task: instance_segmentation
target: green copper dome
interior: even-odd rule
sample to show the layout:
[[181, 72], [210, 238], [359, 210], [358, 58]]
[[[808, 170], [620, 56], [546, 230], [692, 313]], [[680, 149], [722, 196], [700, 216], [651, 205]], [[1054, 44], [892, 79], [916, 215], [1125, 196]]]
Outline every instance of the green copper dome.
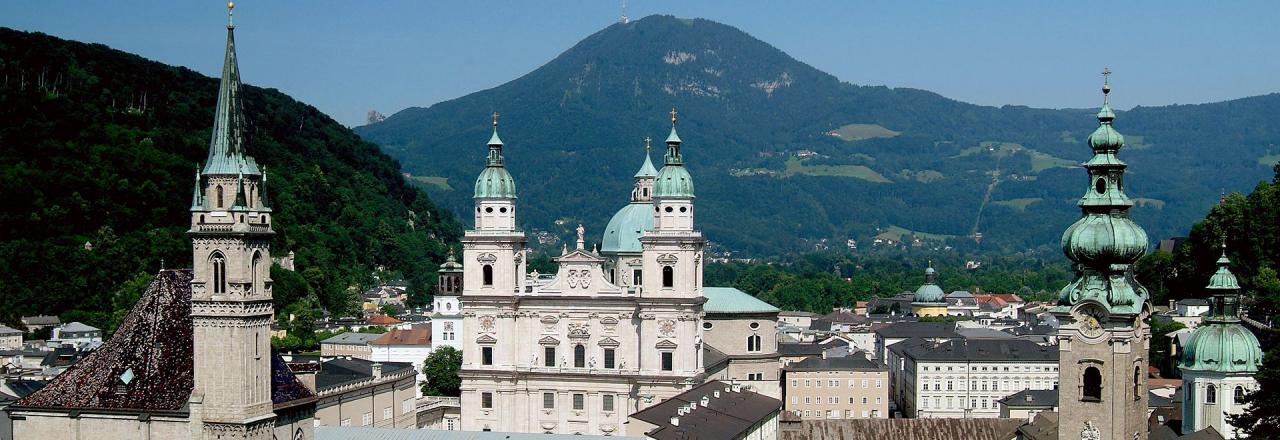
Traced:
[[1230, 260], [1226, 257], [1225, 250], [1223, 254], [1217, 262], [1219, 267], [1215, 273], [1211, 278], [1207, 288], [1217, 290], [1236, 290], [1240, 289], [1237, 279], [1228, 267]]
[[497, 133], [497, 118], [495, 113], [493, 133], [488, 144], [489, 152], [486, 161], [486, 167], [477, 178], [474, 191], [474, 198], [499, 198], [516, 199], [516, 192], [514, 180], [504, 166], [504, 159], [502, 153], [503, 144]]
[[912, 301], [914, 303], [945, 303], [945, 293], [937, 283], [937, 272], [930, 266], [925, 270], [926, 282], [915, 291]]
[[1225, 373], [1250, 373], [1257, 372], [1261, 366], [1263, 355], [1258, 339], [1253, 333], [1239, 323], [1216, 322], [1202, 325], [1192, 332], [1182, 353], [1179, 366], [1182, 370], [1209, 371]]
[[1064, 253], [1074, 261], [1084, 264], [1099, 263], [1116, 263], [1131, 264], [1135, 262], [1145, 253], [1148, 241], [1148, 237], [1144, 230], [1129, 218], [1103, 214], [1091, 214], [1083, 217], [1073, 224], [1064, 232], [1061, 242]]
[[[1091, 147], [1095, 149], [1100, 149], [1117, 150], [1124, 145], [1124, 137], [1109, 124], [1098, 126], [1098, 128], [1088, 137], [1088, 142]], [[1108, 108], [1106, 111], [1111, 112]]]
[[687, 197], [691, 198], [695, 197], [693, 184], [691, 176], [685, 168], [681, 165], [666, 165], [658, 172], [653, 192], [654, 197]]
[[644, 232], [653, 228], [654, 218], [652, 211], [652, 203], [634, 202], [625, 206], [616, 213], [607, 224], [601, 243], [601, 251], [607, 253], [616, 253], [641, 252], [642, 248], [639, 239]]
[[641, 167], [634, 177], [638, 178], [647, 177], [655, 177], [657, 173], [657, 170], [652, 163], [650, 156], [648, 153], [648, 149], [646, 147], [646, 152], [645, 159]]

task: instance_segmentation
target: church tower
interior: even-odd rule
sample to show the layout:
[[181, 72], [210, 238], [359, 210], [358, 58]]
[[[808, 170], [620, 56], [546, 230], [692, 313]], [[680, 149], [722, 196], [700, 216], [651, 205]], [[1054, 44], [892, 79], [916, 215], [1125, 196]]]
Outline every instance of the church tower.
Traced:
[[431, 317], [432, 342], [435, 347], [449, 346], [461, 351], [462, 315], [460, 296], [462, 292], [463, 266], [457, 262], [452, 250], [450, 250], [447, 260], [438, 270], [438, 281], [433, 301], [433, 308], [434, 312]]
[[702, 296], [702, 251], [705, 241], [700, 232], [694, 229], [694, 189], [691, 176], [684, 166], [681, 151], [681, 141], [676, 130], [677, 113], [674, 108], [671, 112], [672, 128], [666, 141], [667, 149], [664, 159], [664, 165], [657, 175], [653, 187], [653, 228], [641, 236], [644, 257], [643, 266], [643, 297], [680, 297], [689, 298]]
[[607, 260], [609, 280], [616, 285], [634, 290], [643, 285], [643, 261], [641, 257], [642, 251], [639, 239], [644, 232], [653, 228], [654, 220], [652, 193], [657, 172], [650, 158], [650, 138], [645, 138], [645, 158], [639, 170], [634, 176], [634, 184], [629, 203], [617, 212], [608, 223], [601, 241], [600, 253]]
[[462, 279], [465, 291], [490, 295], [511, 296], [523, 290], [525, 269], [524, 252], [526, 235], [516, 227], [516, 193], [514, 180], [504, 165], [503, 143], [498, 134], [498, 113], [493, 113], [493, 132], [489, 141], [486, 166], [477, 179], [474, 188], [474, 229], [467, 231], [462, 240], [465, 275]]
[[1211, 311], [1205, 322], [1191, 333], [1179, 361], [1183, 382], [1183, 420], [1182, 431], [1184, 435], [1212, 427], [1228, 439], [1238, 438], [1237, 429], [1229, 423], [1229, 416], [1242, 413], [1247, 409], [1239, 401], [1244, 395], [1258, 388], [1255, 376], [1261, 366], [1263, 355], [1259, 342], [1255, 335], [1241, 324], [1239, 316], [1240, 288], [1236, 278], [1229, 269], [1230, 261], [1226, 256], [1224, 240], [1222, 257], [1217, 261], [1218, 268], [1206, 288], [1210, 297]]
[[229, 13], [225, 57], [208, 157], [196, 179], [191, 210], [191, 228], [188, 233], [192, 240], [193, 260], [192, 301], [191, 312], [194, 330], [194, 382], [192, 418], [201, 420], [200, 429], [193, 429], [193, 437], [199, 439], [271, 439], [275, 418], [272, 407], [270, 325], [273, 316], [270, 244], [273, 234], [266, 188], [266, 174], [245, 151], [244, 118], [240, 94], [241, 88], [230, 12], [234, 5], [228, 3]]
[[913, 296], [911, 305], [912, 313], [916, 316], [922, 317], [935, 316], [947, 316], [947, 307], [945, 301], [945, 293], [937, 283], [937, 273], [930, 262], [929, 266], [925, 269], [925, 283], [916, 290]]
[[1124, 194], [1123, 180], [1126, 164], [1117, 157], [1117, 152], [1124, 144], [1124, 137], [1111, 126], [1115, 116], [1109, 105], [1109, 84], [1105, 80], [1111, 71], [1104, 70], [1104, 104], [1097, 115], [1100, 125], [1087, 139], [1095, 155], [1083, 165], [1089, 175], [1089, 187], [1078, 203], [1083, 215], [1063, 233], [1062, 242], [1064, 254], [1075, 263], [1076, 279], [1061, 291], [1058, 305], [1051, 310], [1061, 323], [1057, 333], [1059, 352], [1059, 439], [1092, 439], [1125, 440], [1147, 437], [1147, 389], [1145, 380], [1148, 363], [1149, 328], [1145, 322], [1151, 311], [1147, 290], [1134, 279], [1131, 266], [1145, 253], [1148, 241], [1145, 231], [1129, 218], [1128, 211], [1134, 203]]

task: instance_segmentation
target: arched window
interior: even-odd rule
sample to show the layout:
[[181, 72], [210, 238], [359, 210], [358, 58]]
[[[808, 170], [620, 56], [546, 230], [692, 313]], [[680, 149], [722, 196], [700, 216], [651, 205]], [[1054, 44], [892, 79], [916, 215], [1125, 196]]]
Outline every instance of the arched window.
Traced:
[[1101, 401], [1102, 379], [1099, 369], [1093, 366], [1086, 368], [1083, 377], [1082, 396], [1082, 400]]
[[752, 352], [756, 352], [761, 350], [761, 337], [758, 335], [751, 335], [747, 337], [747, 351]]
[[578, 368], [584, 368], [585, 366], [586, 360], [585, 345], [579, 344], [574, 346], [574, 366]]
[[662, 270], [662, 286], [666, 288], [674, 287], [674, 269], [670, 266], [664, 266]]
[[226, 293], [226, 261], [224, 256], [219, 252], [215, 251], [210, 258], [212, 273], [213, 293], [218, 294]]
[[1234, 390], [1233, 402], [1237, 404], [1241, 403], [1245, 396], [1245, 389], [1241, 386], [1237, 386]]
[[1210, 383], [1206, 388], [1205, 401], [1206, 404], [1216, 404], [1216, 387]]
[[223, 201], [224, 197], [224, 191], [222, 186], [218, 185], [216, 188], [216, 192], [217, 208], [224, 208], [224, 203]]
[[1140, 400], [1143, 396], [1142, 389], [1141, 376], [1141, 372], [1140, 367], [1134, 366], [1132, 390], [1133, 392], [1133, 398], [1135, 401]]
[[487, 264], [482, 267], [482, 278], [484, 286], [493, 286], [493, 269], [492, 265]]
[[255, 251], [255, 252], [251, 260], [250, 270], [251, 276], [251, 284], [248, 291], [252, 294], [258, 292], [258, 288], [260, 279], [259, 273], [262, 259], [260, 252]]

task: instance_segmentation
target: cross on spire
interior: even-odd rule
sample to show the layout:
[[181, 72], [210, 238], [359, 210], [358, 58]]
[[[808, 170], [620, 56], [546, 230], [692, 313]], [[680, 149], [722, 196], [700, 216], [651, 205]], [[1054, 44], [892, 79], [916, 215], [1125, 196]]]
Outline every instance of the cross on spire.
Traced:
[[233, 24], [232, 18], [233, 14], [233, 10], [235, 6], [234, 2], [228, 2], [227, 6], [228, 10], [228, 26], [229, 28], [234, 27]]
[[673, 126], [674, 127], [677, 121], [677, 112], [675, 107], [673, 107], [670, 113], [671, 117], [671, 121]]
[[492, 124], [495, 129], [498, 125], [498, 123], [499, 113], [495, 111], [495, 112], [492, 113]]
[[647, 155], [650, 151], [651, 147], [651, 138], [648, 136], [646, 136], [645, 141], [645, 147]]

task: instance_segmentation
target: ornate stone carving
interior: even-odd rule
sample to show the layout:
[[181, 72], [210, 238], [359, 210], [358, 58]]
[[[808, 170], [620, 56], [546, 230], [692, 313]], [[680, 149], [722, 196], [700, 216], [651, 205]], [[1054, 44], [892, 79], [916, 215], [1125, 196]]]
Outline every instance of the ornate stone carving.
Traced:
[[676, 325], [675, 321], [669, 319], [665, 319], [658, 323], [658, 328], [660, 332], [663, 336], [671, 336], [674, 334]]
[[486, 315], [479, 317], [479, 321], [480, 327], [482, 331], [490, 332], [494, 331], [495, 323], [495, 317]]
[[540, 318], [540, 322], [544, 324], [555, 324], [559, 322], [559, 318], [553, 315], [545, 315]]
[[523, 260], [523, 253], [516, 253], [514, 257], [514, 263], [517, 265], [521, 264]]
[[673, 265], [678, 262], [678, 258], [673, 254], [662, 254], [657, 258], [657, 262], [662, 265]]
[[566, 283], [571, 288], [575, 288], [588, 289], [591, 282], [591, 275], [589, 270], [584, 269], [582, 270], [569, 270], [566, 276]]
[[1080, 434], [1081, 440], [1101, 440], [1100, 432], [1096, 425], [1091, 421], [1086, 421], [1083, 429]]
[[491, 253], [485, 253], [477, 256], [477, 262], [484, 264], [491, 264], [497, 261], [497, 257]]
[[605, 325], [615, 325], [619, 322], [617, 318], [613, 316], [604, 316], [604, 317], [600, 319], [600, 322]]
[[568, 326], [568, 334], [571, 339], [582, 339], [590, 337], [589, 324], [585, 323], [570, 323]]

